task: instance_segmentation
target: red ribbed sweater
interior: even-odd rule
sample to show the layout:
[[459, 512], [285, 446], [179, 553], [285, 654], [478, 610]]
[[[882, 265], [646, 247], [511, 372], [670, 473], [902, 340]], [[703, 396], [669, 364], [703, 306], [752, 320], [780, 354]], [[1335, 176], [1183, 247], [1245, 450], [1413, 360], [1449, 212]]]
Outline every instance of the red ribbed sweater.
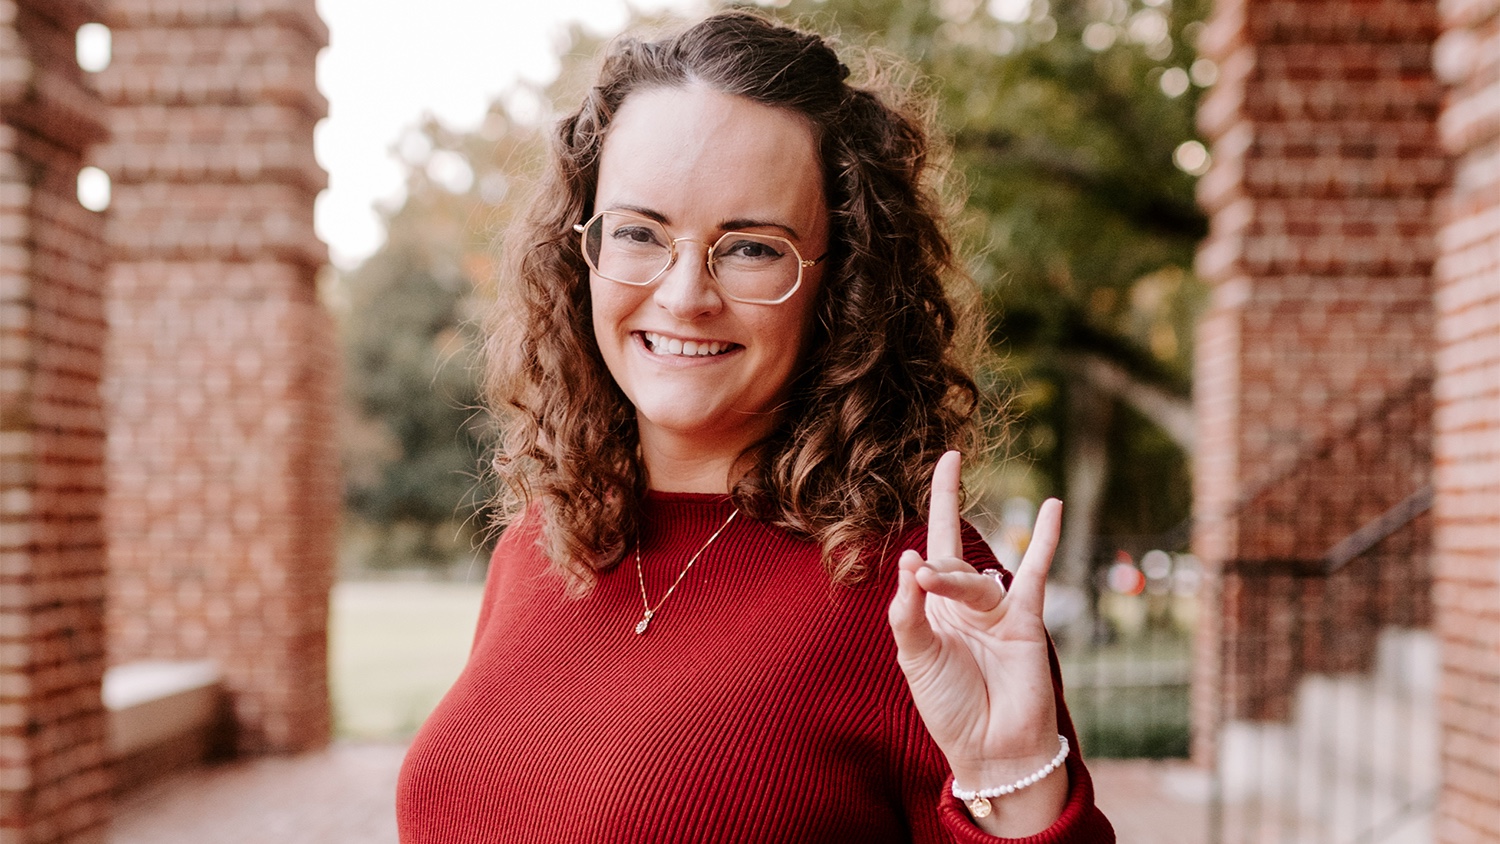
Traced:
[[[530, 517], [506, 531], [495, 550], [473, 648], [465, 670], [414, 739], [399, 777], [397, 815], [403, 844], [501, 842], [998, 842], [975, 827], [948, 789], [945, 761], [920, 722], [897, 662], [886, 616], [895, 585], [894, 560], [901, 548], [924, 546], [925, 530], [913, 531], [892, 554], [881, 575], [854, 589], [831, 586], [816, 546], [740, 516], [702, 556], [641, 636], [633, 632], [643, 610], [633, 557], [606, 574], [585, 598], [568, 598], [537, 545], [538, 527]], [[642, 547], [647, 591], [655, 604], [697, 549], [726, 519], [732, 508], [726, 496], [651, 493], [648, 499]], [[1036, 844], [1113, 842], [1113, 831], [1094, 805], [1090, 779], [1075, 749], [1067, 764], [1072, 789], [1064, 814], [1053, 827], [1024, 841]], [[966, 529], [969, 560], [993, 563], [993, 557], [972, 529]], [[1078, 746], [1058, 688], [1060, 729]]]

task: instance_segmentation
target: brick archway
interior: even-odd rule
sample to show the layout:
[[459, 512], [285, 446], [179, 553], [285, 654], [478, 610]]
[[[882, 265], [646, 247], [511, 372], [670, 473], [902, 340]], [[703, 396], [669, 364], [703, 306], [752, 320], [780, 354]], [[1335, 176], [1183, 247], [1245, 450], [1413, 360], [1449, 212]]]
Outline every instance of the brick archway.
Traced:
[[[112, 780], [101, 685], [106, 665], [144, 659], [211, 658], [225, 677], [241, 752], [290, 752], [322, 745], [330, 735], [326, 669], [326, 617], [340, 495], [333, 425], [337, 368], [331, 323], [316, 299], [315, 279], [327, 253], [312, 231], [312, 202], [326, 180], [312, 156], [312, 130], [327, 108], [314, 82], [314, 62], [328, 35], [310, 0], [152, 2], [148, 0], [0, 0], [0, 461], [0, 840], [30, 843], [104, 840]], [[74, 57], [75, 30], [93, 20], [112, 27], [114, 61], [101, 75], [84, 74]], [[80, 167], [92, 161], [113, 177], [113, 207], [102, 216], [79, 206], [75, 186]]]

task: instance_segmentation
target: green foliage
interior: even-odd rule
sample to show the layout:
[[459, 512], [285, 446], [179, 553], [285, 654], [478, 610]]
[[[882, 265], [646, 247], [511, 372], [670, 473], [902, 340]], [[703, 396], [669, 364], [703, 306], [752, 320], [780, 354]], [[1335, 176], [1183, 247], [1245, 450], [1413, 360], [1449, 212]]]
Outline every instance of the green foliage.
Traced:
[[486, 525], [489, 490], [481, 469], [491, 436], [479, 399], [481, 335], [477, 322], [476, 291], [492, 289], [491, 231], [510, 214], [524, 192], [510, 189], [534, 157], [535, 132], [519, 128], [498, 104], [480, 131], [457, 135], [429, 122], [400, 144], [409, 168], [406, 200], [387, 216], [387, 240], [379, 251], [341, 281], [345, 308], [341, 322], [350, 415], [345, 451], [347, 511], [362, 524], [363, 565], [398, 565], [448, 563], [472, 550], [474, 535]]
[[477, 399], [462, 344], [473, 341], [460, 326], [460, 305], [466, 284], [419, 248], [387, 247], [383, 260], [366, 263], [350, 280], [352, 318], [346, 322], [345, 349], [350, 372], [349, 387], [356, 410], [365, 418], [379, 420], [389, 459], [381, 462], [378, 473], [363, 467], [351, 468], [349, 502], [354, 511], [370, 521], [410, 520], [432, 522], [448, 520], [471, 484], [478, 453], [478, 434], [468, 423]]
[[[967, 198], [958, 233], [969, 271], [981, 287], [990, 335], [1006, 366], [990, 376], [1013, 397], [1018, 451], [1041, 471], [1043, 491], [1060, 491], [1067, 391], [1078, 376], [1072, 362], [1083, 356], [1103, 357], [1138, 380], [1187, 399], [1193, 326], [1206, 294], [1190, 270], [1195, 247], [1206, 231], [1206, 219], [1194, 202], [1194, 177], [1173, 163], [1178, 146], [1194, 140], [1193, 120], [1200, 88], [1186, 80], [1210, 81], [1214, 68], [1198, 63], [1194, 42], [1208, 0], [933, 0], [792, 0], [780, 14], [836, 33], [846, 43], [884, 49], [911, 60], [928, 77], [941, 125], [953, 139], [952, 172]], [[1111, 440], [1111, 484], [1103, 521], [1108, 529], [1134, 533], [1162, 529], [1187, 515], [1188, 498], [1177, 494], [1141, 506], [1142, 489], [1186, 488], [1187, 456], [1137, 415], [1115, 414]]]

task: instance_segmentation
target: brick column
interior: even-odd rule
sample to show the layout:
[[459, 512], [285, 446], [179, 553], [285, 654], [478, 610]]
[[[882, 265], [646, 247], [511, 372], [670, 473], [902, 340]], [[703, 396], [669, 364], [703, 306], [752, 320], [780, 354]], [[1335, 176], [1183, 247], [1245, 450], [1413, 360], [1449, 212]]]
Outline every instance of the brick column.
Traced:
[[[1198, 271], [1212, 286], [1211, 304], [1199, 331], [1195, 398], [1199, 424], [1195, 490], [1195, 549], [1208, 565], [1217, 604], [1202, 616], [1194, 696], [1195, 756], [1207, 758], [1221, 687], [1236, 717], [1275, 718], [1285, 714], [1294, 606], [1306, 599], [1297, 573], [1316, 563], [1329, 547], [1409, 493], [1425, 466], [1399, 457], [1428, 438], [1422, 377], [1430, 369], [1432, 216], [1447, 167], [1434, 132], [1441, 92], [1431, 72], [1431, 43], [1436, 34], [1436, 0], [1218, 0], [1199, 49], [1220, 66], [1219, 82], [1200, 107], [1200, 128], [1211, 141], [1215, 164], [1200, 183], [1200, 200], [1211, 216], [1211, 230], [1198, 255]], [[1342, 432], [1371, 421], [1378, 430], [1340, 445]], [[1282, 579], [1245, 581], [1235, 571], [1286, 573]], [[1371, 436], [1405, 438], [1389, 449], [1367, 441]], [[1252, 636], [1263, 637], [1256, 657], [1239, 647]]]
[[1451, 87], [1440, 125], [1444, 143], [1456, 158], [1450, 196], [1442, 213], [1436, 281], [1435, 546], [1435, 611], [1443, 664], [1439, 714], [1442, 730], [1442, 791], [1435, 828], [1441, 844], [1473, 844], [1500, 841], [1500, 0], [1445, 0], [1441, 3], [1444, 31], [1437, 52], [1439, 68]]
[[110, 783], [106, 768], [106, 722], [100, 696], [104, 659], [104, 537], [102, 528], [104, 439], [99, 390], [105, 330], [101, 293], [105, 271], [102, 217], [78, 205], [75, 183], [89, 145], [104, 139], [99, 102], [74, 59], [74, 32], [98, 13], [94, 3], [81, 0], [0, 0], [0, 842], [103, 841]]
[[288, 751], [318, 746], [328, 739], [330, 723], [326, 679], [326, 624], [340, 495], [332, 424], [336, 370], [332, 323], [315, 297], [315, 276], [327, 253], [313, 233], [313, 201], [327, 179], [313, 157], [312, 130], [327, 108], [314, 83], [314, 59], [328, 36], [311, 0], [176, 0], [110, 0], [108, 21], [114, 34], [114, 60], [98, 84], [110, 107], [114, 140], [97, 158], [114, 180], [113, 259], [107, 300], [111, 337], [104, 395], [109, 413], [109, 640], [111, 663], [148, 658], [215, 658], [225, 670], [243, 752]]

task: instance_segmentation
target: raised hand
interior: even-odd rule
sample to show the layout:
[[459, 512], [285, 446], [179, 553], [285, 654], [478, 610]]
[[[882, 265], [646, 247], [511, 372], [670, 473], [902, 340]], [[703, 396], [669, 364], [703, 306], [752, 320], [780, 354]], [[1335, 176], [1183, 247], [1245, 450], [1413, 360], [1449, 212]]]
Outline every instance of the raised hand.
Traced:
[[[898, 587], [889, 612], [900, 664], [924, 723], [951, 766], [957, 784], [969, 790], [1010, 784], [1047, 764], [1058, 751], [1056, 706], [1042, 614], [1046, 578], [1060, 533], [1061, 502], [1051, 498], [1041, 506], [1031, 542], [1007, 593], [996, 576], [978, 572], [962, 558], [959, 507], [960, 460], [958, 452], [948, 452], [939, 460], [933, 475], [926, 558], [913, 549], [902, 553]], [[975, 821], [991, 833], [1012, 836], [1031, 835], [1049, 826], [1059, 816], [1067, 794], [1067, 772], [1063, 768], [1030, 787], [994, 801], [995, 815]]]

